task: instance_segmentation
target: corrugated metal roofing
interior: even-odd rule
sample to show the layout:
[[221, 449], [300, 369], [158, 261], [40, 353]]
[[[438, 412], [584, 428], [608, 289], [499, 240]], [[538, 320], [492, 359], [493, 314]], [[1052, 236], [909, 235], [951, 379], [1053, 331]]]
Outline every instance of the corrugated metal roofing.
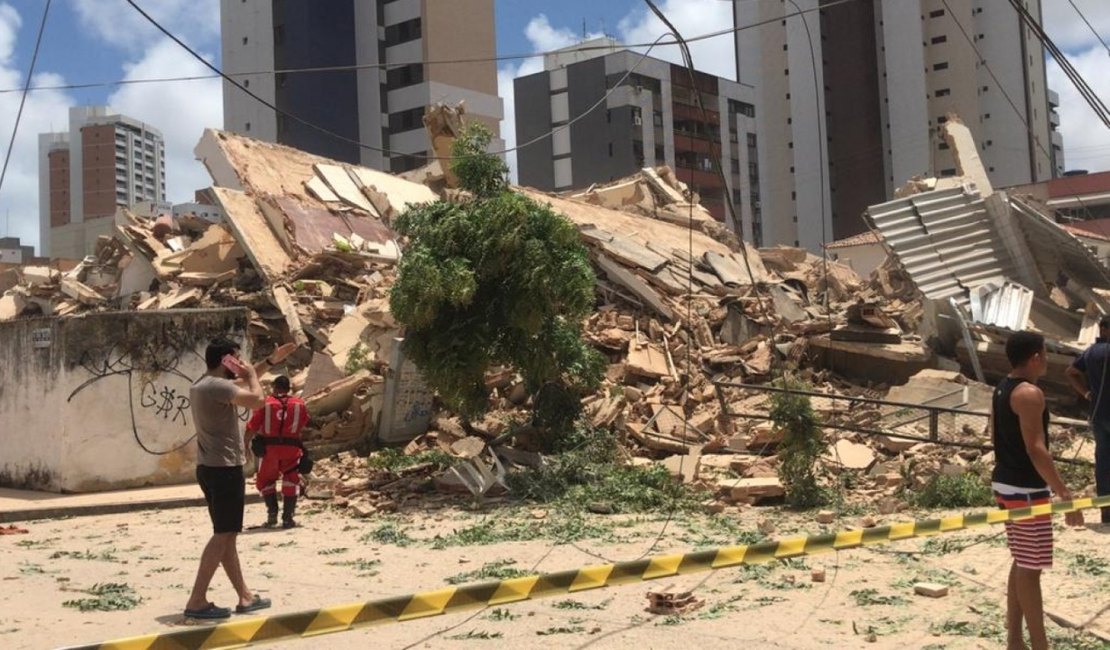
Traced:
[[926, 297], [942, 300], [953, 298], [964, 308], [969, 308], [969, 288], [993, 280], [1001, 283], [1006, 277], [1017, 277], [1017, 270], [987, 213], [983, 200], [973, 185], [966, 184], [960, 187], [923, 193], [869, 207], [866, 215], [873, 228], [880, 232], [888, 248]]

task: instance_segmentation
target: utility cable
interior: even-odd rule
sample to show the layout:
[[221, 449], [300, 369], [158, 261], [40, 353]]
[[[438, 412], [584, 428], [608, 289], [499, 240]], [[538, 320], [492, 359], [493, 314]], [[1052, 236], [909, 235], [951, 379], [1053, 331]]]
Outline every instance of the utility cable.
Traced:
[[1068, 0], [1069, 3], [1082, 20], [1106, 50], [1109, 55], [1110, 53], [1110, 47], [1088, 19], [1075, 3], [1074, 0]]
[[2, 188], [16, 139], [30, 86], [40, 49], [52, 1], [46, 0], [30, 63], [19, 106], [15, 119], [9, 144], [0, 175], [0, 190]]
[[[387, 69], [417, 65], [453, 65], [521, 60], [544, 56], [558, 52], [584, 52], [613, 49], [608, 45], [582, 45], [578, 47], [539, 52], [458, 59], [407, 61], [293, 68], [236, 72], [226, 72], [227, 76], [236, 77], [266, 75], [354, 71], [368, 69]], [[151, 83], [221, 79], [223, 74], [165, 77], [49, 85], [31, 87], [29, 91], [50, 90], [69, 90]], [[707, 40], [768, 24], [781, 19], [776, 18], [743, 26], [720, 30], [691, 37], [686, 42]], [[859, 0], [838, 0], [817, 8], [807, 9], [801, 13], [807, 13]], [[620, 45], [621, 49], [629, 49], [653, 46], [651, 42]], [[23, 89], [0, 89], [0, 94], [19, 92]], [[659, 46], [677, 45], [677, 41], [658, 42]], [[785, 18], [800, 14], [787, 14]]]

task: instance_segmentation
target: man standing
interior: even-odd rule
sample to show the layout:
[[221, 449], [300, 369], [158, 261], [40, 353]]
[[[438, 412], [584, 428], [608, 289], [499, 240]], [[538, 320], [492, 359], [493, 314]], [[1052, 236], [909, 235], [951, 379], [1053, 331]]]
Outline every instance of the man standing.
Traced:
[[[1095, 441], [1095, 474], [1096, 492], [1098, 496], [1110, 495], [1110, 394], [1106, 394], [1106, 384], [1108, 360], [1110, 356], [1110, 316], [1104, 316], [1099, 322], [1099, 336], [1094, 344], [1085, 350], [1067, 370], [1067, 376], [1074, 390], [1090, 403], [1090, 422]], [[1106, 524], [1110, 523], [1110, 508], [1101, 508], [1101, 523]]]
[[203, 550], [193, 589], [185, 607], [185, 617], [203, 619], [229, 618], [231, 608], [219, 607], [207, 600], [207, 591], [217, 566], [222, 565], [238, 596], [236, 613], [246, 613], [269, 607], [270, 601], [253, 594], [246, 585], [240, 565], [236, 544], [242, 525], [245, 497], [243, 469], [245, 456], [236, 407], [259, 408], [265, 403], [257, 374], [266, 367], [280, 362], [296, 348], [293, 344], [284, 345], [274, 352], [272, 357], [253, 367], [239, 359], [239, 344], [223, 339], [215, 339], [205, 350], [207, 372], [190, 387], [190, 399], [197, 440], [197, 479], [205, 497], [214, 533]]
[[[992, 401], [991, 428], [996, 460], [991, 483], [1000, 508], [1010, 509], [1050, 503], [1049, 487], [1058, 499], [1069, 500], [1073, 497], [1060, 478], [1048, 448], [1048, 413], [1043, 392], [1035, 383], [1047, 370], [1046, 350], [1043, 336], [1032, 332], [1016, 332], [1006, 342], [1006, 353], [1012, 369], [994, 391]], [[1047, 649], [1040, 581], [1041, 571], [1052, 567], [1053, 539], [1051, 516], [1045, 515], [1005, 524], [1008, 544], [1013, 560], [1007, 584], [1007, 649], [1024, 648], [1022, 620], [1028, 628], [1033, 650]], [[1082, 525], [1082, 512], [1073, 512], [1066, 515], [1068, 525]]]
[[273, 380], [273, 395], [267, 398], [263, 407], [256, 410], [247, 425], [246, 444], [249, 448], [256, 435], [262, 444], [261, 462], [256, 476], [256, 487], [263, 496], [267, 509], [266, 529], [277, 526], [278, 507], [277, 482], [281, 482], [281, 491], [283, 496], [282, 527], [286, 529], [295, 527], [294, 516], [300, 480], [298, 468], [302, 454], [301, 432], [309, 420], [306, 406], [300, 398], [290, 395], [291, 383], [288, 377], [281, 375]]

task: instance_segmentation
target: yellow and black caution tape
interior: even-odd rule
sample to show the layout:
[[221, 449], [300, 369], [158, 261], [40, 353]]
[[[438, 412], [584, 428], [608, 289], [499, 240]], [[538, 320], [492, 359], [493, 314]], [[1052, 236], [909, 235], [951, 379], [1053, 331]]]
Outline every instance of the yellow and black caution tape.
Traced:
[[366, 602], [343, 604], [300, 612], [249, 619], [74, 647], [69, 650], [192, 650], [241, 647], [261, 642], [308, 637], [351, 630], [360, 627], [406, 621], [456, 612], [662, 578], [842, 550], [1020, 520], [1043, 515], [1110, 506], [1110, 495], [1006, 510], [1000, 509], [934, 519], [903, 522], [884, 526], [678, 554], [656, 556], [635, 561], [585, 567], [571, 570], [446, 588]]

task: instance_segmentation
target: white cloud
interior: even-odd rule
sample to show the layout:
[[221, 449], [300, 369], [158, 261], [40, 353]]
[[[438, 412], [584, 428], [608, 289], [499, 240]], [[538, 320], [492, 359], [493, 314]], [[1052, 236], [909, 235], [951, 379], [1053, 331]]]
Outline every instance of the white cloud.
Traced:
[[[1049, 0], [1042, 3], [1042, 14], [1044, 29], [1056, 44], [1067, 53], [1082, 51], [1097, 45], [1104, 55], [1109, 56], [1099, 43], [1098, 39], [1067, 0]], [[1105, 41], [1110, 42], [1110, 3], [1105, 0], [1071, 0]]]
[[[1063, 139], [1065, 164], [1067, 169], [1086, 169], [1090, 171], [1110, 170], [1110, 129], [1102, 123], [1055, 61], [1050, 60], [1047, 66], [1048, 86], [1059, 94], [1060, 129]], [[1100, 98], [1105, 101], [1110, 100], [1110, 75], [1106, 75], [1108, 54], [1100, 44], [1077, 55], [1069, 56], [1069, 60]]]
[[[167, 199], [172, 202], [192, 201], [195, 190], [212, 184], [204, 166], [194, 159], [193, 150], [205, 128], [219, 128], [222, 124], [222, 90], [220, 79], [122, 86], [109, 97], [108, 104], [121, 113], [143, 121], [162, 131], [166, 147]], [[152, 78], [168, 76], [190, 76], [206, 74], [209, 70], [168, 39], [163, 39], [147, 49], [139, 60], [125, 65], [125, 79]]]
[[[124, 0], [72, 0], [72, 4], [83, 25], [107, 44], [121, 50], [139, 53], [165, 37]], [[220, 15], [219, 0], [145, 0], [139, 5], [157, 21], [188, 43], [206, 45], [219, 36]]]
[[[0, 194], [0, 233], [19, 237], [24, 245], [32, 245], [38, 248], [39, 233], [38, 192], [38, 133], [64, 129], [68, 121], [68, 107], [72, 101], [65, 93], [58, 91], [36, 91], [28, 94], [8, 168]], [[0, 88], [21, 88], [25, 82], [25, 70], [30, 61], [14, 60], [14, 48], [23, 21], [17, 10], [7, 3], [0, 3]], [[21, 92], [0, 93], [0, 155], [6, 153], [20, 102]], [[59, 75], [48, 72], [34, 74], [33, 85], [63, 85], [66, 81]], [[32, 14], [36, 28], [38, 15]]]
[[[684, 38], [719, 31], [733, 24], [732, 3], [719, 0], [664, 0], [658, 7]], [[735, 79], [735, 61], [734, 40], [730, 33], [718, 37], [694, 42], [689, 45], [695, 68], [704, 72], [731, 79]], [[669, 30], [649, 9], [637, 7], [617, 24], [622, 41], [626, 43], [651, 43]], [[653, 48], [649, 56], [681, 64], [681, 54], [677, 44]]]

